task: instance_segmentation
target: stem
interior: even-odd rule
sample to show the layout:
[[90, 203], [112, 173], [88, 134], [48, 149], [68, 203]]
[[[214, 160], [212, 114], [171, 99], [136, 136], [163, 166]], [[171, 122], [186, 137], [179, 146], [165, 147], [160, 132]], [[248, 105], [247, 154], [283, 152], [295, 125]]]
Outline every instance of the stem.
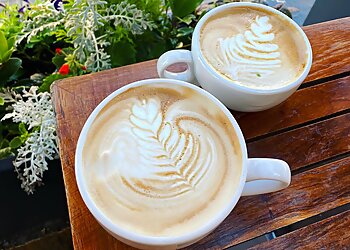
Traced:
[[100, 68], [100, 59], [98, 53], [98, 46], [96, 38], [94, 33], [92, 31], [92, 36], [96, 52], [96, 56], [97, 68]]
[[116, 18], [121, 19], [126, 19], [130, 22], [134, 21], [137, 22], [141, 23], [142, 18], [136, 19], [135, 19], [132, 17], [127, 16], [118, 14], [116, 15], [112, 15], [106, 16], [106, 18], [107, 20], [118, 19]]

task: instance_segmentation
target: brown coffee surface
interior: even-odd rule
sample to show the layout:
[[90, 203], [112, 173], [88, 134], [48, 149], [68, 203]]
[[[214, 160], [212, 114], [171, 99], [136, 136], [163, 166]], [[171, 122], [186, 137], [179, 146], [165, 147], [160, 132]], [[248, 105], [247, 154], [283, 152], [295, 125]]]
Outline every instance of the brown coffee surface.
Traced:
[[242, 170], [242, 155], [239, 142], [234, 129], [226, 115], [212, 100], [190, 88], [166, 83], [156, 83], [129, 89], [111, 100], [99, 113], [88, 131], [82, 154], [84, 180], [87, 190], [96, 206], [114, 223], [122, 228], [142, 235], [155, 236], [174, 236], [185, 235], [206, 224], [231, 202], [238, 186]]
[[217, 73], [234, 83], [256, 89], [275, 89], [289, 84], [297, 79], [302, 73], [306, 65], [308, 54], [307, 48], [304, 39], [298, 30], [291, 24], [283, 18], [273, 12], [252, 7], [234, 7], [225, 10], [209, 18], [202, 27], [200, 35], [200, 47], [206, 61]]

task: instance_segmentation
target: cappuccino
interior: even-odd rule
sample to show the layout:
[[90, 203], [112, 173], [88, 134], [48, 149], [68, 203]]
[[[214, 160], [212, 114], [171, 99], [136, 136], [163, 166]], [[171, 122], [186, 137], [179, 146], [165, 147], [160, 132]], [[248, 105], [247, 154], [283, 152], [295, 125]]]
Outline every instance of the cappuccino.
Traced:
[[298, 30], [280, 16], [267, 10], [248, 6], [242, 7], [229, 8], [209, 18], [204, 24], [200, 32], [200, 47], [205, 59], [211, 68], [223, 77], [237, 84], [256, 89], [275, 89], [285, 86], [299, 78], [304, 70], [307, 60], [307, 49], [302, 36]]
[[126, 230], [142, 235], [158, 237], [186, 235], [205, 225], [225, 208], [234, 196], [239, 184], [242, 173], [242, 154], [240, 144], [234, 128], [224, 111], [208, 97], [188, 87], [163, 83], [156, 83], [131, 88], [113, 98], [99, 113], [88, 130], [82, 153], [82, 168], [85, 185], [94, 203], [111, 222]]

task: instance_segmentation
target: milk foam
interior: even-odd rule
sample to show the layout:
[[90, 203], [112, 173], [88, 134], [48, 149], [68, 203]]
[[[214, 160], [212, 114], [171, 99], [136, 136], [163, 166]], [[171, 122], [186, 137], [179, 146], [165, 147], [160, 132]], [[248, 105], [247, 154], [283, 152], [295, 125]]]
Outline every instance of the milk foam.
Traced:
[[160, 84], [133, 89], [117, 97], [100, 112], [89, 131], [86, 144], [83, 150], [83, 171], [89, 191], [96, 205], [114, 222], [122, 227], [144, 235], [161, 236], [171, 236], [185, 234], [194, 230], [205, 223], [227, 204], [237, 187], [241, 171], [241, 155], [238, 141], [227, 117], [216, 105], [193, 90], [183, 87], [181, 88]]
[[301, 73], [305, 65], [307, 52], [306, 47], [300, 34], [288, 23], [276, 15], [263, 12], [253, 8], [234, 8], [209, 19], [203, 26], [201, 34], [201, 48], [204, 55], [209, 64], [218, 72], [238, 84], [254, 88], [265, 89], [271, 89], [281, 87], [295, 80]]
[[275, 36], [271, 31], [272, 25], [268, 23], [269, 18], [266, 16], [261, 17], [257, 16], [255, 21], [251, 25], [250, 30], [245, 31], [244, 34], [239, 34], [230, 38], [219, 38], [218, 41], [219, 45], [218, 58], [220, 64], [225, 65], [224, 70], [233, 80], [242, 81], [247, 81], [255, 83], [258, 75], [261, 77], [265, 77], [274, 73], [281, 65], [279, 46], [272, 43]]

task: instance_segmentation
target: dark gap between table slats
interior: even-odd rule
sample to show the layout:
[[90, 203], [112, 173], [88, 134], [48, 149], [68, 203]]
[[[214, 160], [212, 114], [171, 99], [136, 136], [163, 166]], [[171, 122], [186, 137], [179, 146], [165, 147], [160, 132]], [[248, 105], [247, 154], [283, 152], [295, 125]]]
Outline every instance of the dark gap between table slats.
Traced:
[[299, 90], [306, 88], [315, 86], [321, 84], [325, 83], [326, 82], [335, 80], [341, 78], [346, 77], [350, 75], [350, 71], [346, 72], [344, 72], [337, 74], [329, 76], [315, 80], [307, 81], [302, 83], [298, 89]]
[[245, 250], [258, 244], [260, 244], [267, 241], [271, 240], [275, 237], [274, 236], [272, 233], [268, 233], [246, 241], [238, 244], [237, 245], [226, 248], [223, 249], [230, 250]]
[[299, 229], [309, 226], [313, 224], [321, 221], [350, 210], [350, 203], [340, 206], [322, 213], [311, 217], [304, 220], [300, 221], [279, 229], [275, 231], [265, 234], [256, 238], [249, 240], [225, 249], [229, 250], [242, 250], [247, 249], [264, 242], [270, 241], [287, 234]]
[[300, 168], [293, 171], [292, 172], [292, 176], [295, 175], [302, 173], [311, 169], [312, 169], [328, 164], [345, 158], [350, 157], [350, 152], [346, 152], [341, 154], [340, 154], [323, 160], [319, 162], [314, 163]]
[[333, 216], [344, 212], [350, 210], [350, 203], [347, 203], [347, 204], [337, 207], [317, 215], [311, 217], [301, 221], [294, 223], [282, 228], [278, 229], [274, 231], [276, 238], [285, 234], [299, 229], [318, 222]]
[[296, 125], [286, 128], [276, 131], [263, 135], [255, 137], [256, 138], [248, 139], [247, 138], [246, 143], [250, 143], [261, 140], [283, 133], [291, 131], [295, 129], [301, 128], [312, 124], [326, 120], [339, 116], [349, 113], [350, 113], [350, 108], [328, 115], [300, 124]]
[[298, 249], [302, 250], [307, 249], [350, 249], [350, 243], [349, 231], [350, 225], [350, 210], [345, 210], [345, 211], [307, 226], [268, 241], [259, 244], [249, 249], [253, 250], [262, 249]]

